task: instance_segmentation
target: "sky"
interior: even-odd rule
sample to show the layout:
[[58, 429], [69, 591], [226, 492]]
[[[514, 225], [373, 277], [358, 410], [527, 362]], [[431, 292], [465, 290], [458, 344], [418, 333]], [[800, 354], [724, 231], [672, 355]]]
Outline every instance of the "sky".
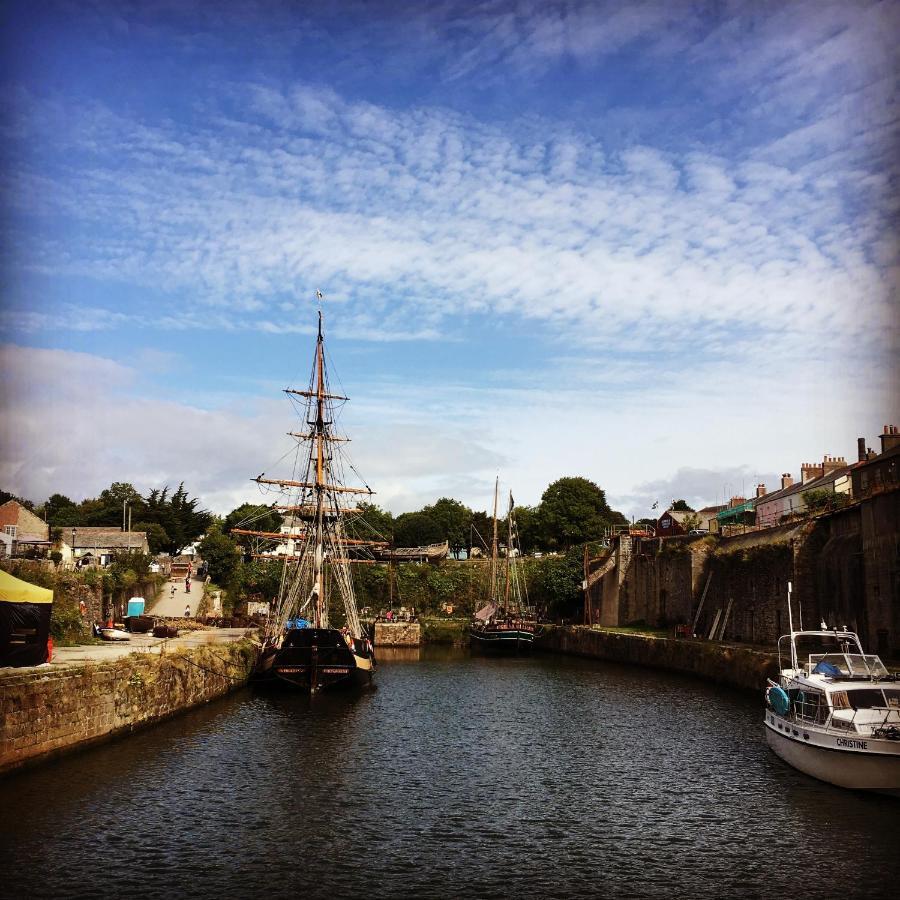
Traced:
[[409, 2], [11, 2], [2, 7], [0, 327], [0, 488], [39, 502], [57, 491], [78, 501], [122, 480], [143, 491], [179, 483], [217, 514], [261, 497], [252, 476], [274, 472], [292, 446], [293, 408], [281, 388], [305, 386], [313, 354], [317, 290], [322, 290], [332, 376], [351, 400], [341, 415], [354, 464], [386, 509], [401, 514], [447, 495], [486, 510], [497, 474], [521, 504], [535, 504], [552, 480], [578, 474], [602, 486], [612, 506], [638, 518], [678, 497], [698, 507], [752, 491], [829, 454], [855, 460], [857, 436], [876, 448], [883, 424], [900, 422], [898, 213], [900, 5], [888, 2]]

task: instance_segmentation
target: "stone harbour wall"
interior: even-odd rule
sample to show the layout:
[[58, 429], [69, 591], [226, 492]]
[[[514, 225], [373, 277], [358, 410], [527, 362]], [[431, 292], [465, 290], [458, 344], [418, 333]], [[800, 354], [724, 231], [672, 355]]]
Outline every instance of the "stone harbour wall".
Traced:
[[777, 654], [748, 647], [698, 640], [669, 638], [588, 628], [581, 626], [546, 626], [536, 642], [539, 649], [606, 660], [615, 662], [640, 665], [695, 675], [740, 689], [762, 691], [766, 685], [766, 678], [777, 676]]
[[419, 623], [397, 622], [376, 622], [374, 633], [374, 647], [418, 647], [422, 642], [421, 628]]
[[0, 774], [162, 720], [223, 695], [246, 683], [254, 663], [257, 649], [249, 640], [232, 643], [161, 654], [135, 653], [114, 661], [66, 666], [0, 670]]

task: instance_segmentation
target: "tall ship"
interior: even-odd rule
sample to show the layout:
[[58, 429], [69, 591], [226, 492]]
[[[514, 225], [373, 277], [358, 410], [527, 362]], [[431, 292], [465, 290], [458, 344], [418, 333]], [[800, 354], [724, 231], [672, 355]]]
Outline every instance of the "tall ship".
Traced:
[[530, 651], [539, 628], [533, 607], [529, 602], [523, 568], [520, 561], [521, 544], [514, 514], [514, 501], [510, 492], [506, 522], [506, 552], [502, 562], [499, 556], [498, 525], [497, 513], [498, 507], [499, 478], [495, 483], [489, 589], [487, 602], [475, 613], [469, 629], [470, 647], [474, 650], [516, 654]]
[[251, 537], [260, 551], [257, 556], [281, 561], [280, 587], [264, 626], [259, 660], [252, 679], [255, 684], [293, 688], [311, 692], [337, 687], [371, 685], [376, 667], [373, 647], [361, 624], [354, 589], [351, 566], [372, 562], [372, 550], [384, 543], [359, 537], [348, 525], [360, 511], [351, 503], [354, 496], [370, 497], [374, 492], [367, 486], [349, 486], [344, 477], [349, 470], [356, 473], [344, 449], [348, 439], [334, 430], [342, 407], [348, 398], [331, 391], [326, 358], [322, 312], [319, 308], [316, 344], [308, 390], [285, 389], [300, 419], [300, 429], [287, 433], [295, 442], [292, 478], [269, 478], [263, 473], [253, 479], [264, 492], [276, 494], [276, 501], [265, 508], [284, 515], [284, 524], [278, 533], [236, 527], [232, 533]]
[[[878, 656], [864, 653], [858, 634], [846, 629], [828, 629], [824, 621], [818, 631], [794, 630], [790, 615], [790, 584], [788, 598], [790, 633], [779, 638], [779, 680], [770, 680], [766, 693], [765, 728], [767, 743], [779, 757], [805, 774], [841, 787], [900, 796], [900, 676], [890, 674]], [[800, 649], [817, 649], [804, 657]]]

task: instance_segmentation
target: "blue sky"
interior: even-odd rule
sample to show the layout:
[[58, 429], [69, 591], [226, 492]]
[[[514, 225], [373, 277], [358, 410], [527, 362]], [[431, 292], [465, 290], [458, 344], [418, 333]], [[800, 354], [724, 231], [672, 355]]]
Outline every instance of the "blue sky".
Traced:
[[180, 481], [218, 513], [257, 495], [247, 480], [282, 457], [291, 408], [279, 390], [308, 374], [316, 288], [326, 293], [327, 330], [336, 372], [353, 402], [344, 413], [355, 461], [386, 507], [401, 513], [446, 494], [485, 509], [496, 472], [528, 504], [560, 475], [581, 474], [604, 486], [614, 504], [640, 517], [657, 498], [713, 502], [829, 454], [853, 456], [857, 435], [874, 445], [882, 424], [900, 420], [897, 385], [898, 7], [888, 3], [218, 3], [10, 3], [5, 6], [2, 125], [4, 205], [0, 324], [0, 398], [6, 423], [0, 449], [0, 486], [39, 500], [54, 491], [89, 497], [116, 479], [144, 489]]

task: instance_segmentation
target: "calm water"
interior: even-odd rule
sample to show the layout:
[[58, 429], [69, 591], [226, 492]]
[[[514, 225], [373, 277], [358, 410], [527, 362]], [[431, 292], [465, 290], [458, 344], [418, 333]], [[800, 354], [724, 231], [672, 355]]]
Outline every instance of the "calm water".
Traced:
[[4, 897], [274, 897], [780, 897], [895, 897], [900, 895], [900, 803], [886, 798], [860, 796], [815, 782], [786, 767], [766, 749], [756, 699], [694, 680], [633, 668], [555, 657], [512, 660], [476, 659], [455, 653], [412, 661], [382, 661], [377, 690], [354, 696], [303, 697], [243, 693], [134, 736], [0, 782], [0, 894]]

